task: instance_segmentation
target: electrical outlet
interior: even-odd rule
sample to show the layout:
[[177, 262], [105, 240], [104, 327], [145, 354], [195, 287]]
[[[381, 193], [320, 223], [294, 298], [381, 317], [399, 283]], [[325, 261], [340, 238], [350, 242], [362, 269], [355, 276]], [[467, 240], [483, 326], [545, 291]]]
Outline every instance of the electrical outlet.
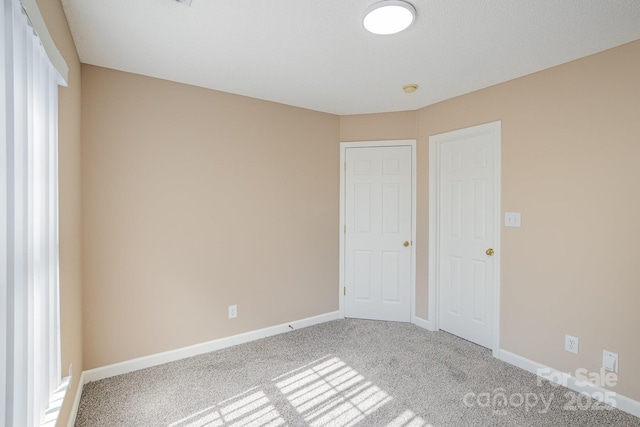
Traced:
[[228, 307], [228, 318], [231, 319], [236, 318], [237, 316], [237, 305], [232, 305]]
[[579, 338], [568, 335], [565, 335], [565, 351], [570, 352], [576, 354], [578, 354], [579, 350]]

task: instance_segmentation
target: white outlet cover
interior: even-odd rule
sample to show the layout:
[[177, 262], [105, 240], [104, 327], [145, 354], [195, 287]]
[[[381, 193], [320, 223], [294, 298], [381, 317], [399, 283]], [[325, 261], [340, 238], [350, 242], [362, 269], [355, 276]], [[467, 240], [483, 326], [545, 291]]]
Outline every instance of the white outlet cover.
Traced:
[[573, 354], [578, 354], [579, 350], [579, 338], [568, 335], [565, 335], [565, 350], [568, 352], [575, 353]]
[[237, 316], [237, 305], [232, 305], [228, 307], [228, 318], [231, 319], [236, 318]]

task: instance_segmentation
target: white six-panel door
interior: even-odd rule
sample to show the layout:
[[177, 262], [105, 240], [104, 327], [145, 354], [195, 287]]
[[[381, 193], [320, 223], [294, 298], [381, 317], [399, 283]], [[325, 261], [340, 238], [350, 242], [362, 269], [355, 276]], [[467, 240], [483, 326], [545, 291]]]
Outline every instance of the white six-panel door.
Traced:
[[496, 199], [496, 132], [481, 132], [440, 142], [439, 183], [439, 266], [439, 327], [444, 330], [488, 348], [493, 347], [494, 317], [495, 258], [492, 252], [497, 242]]
[[412, 146], [394, 146], [389, 147], [357, 147], [345, 149], [346, 166], [345, 181], [344, 220], [345, 224], [344, 277], [345, 293], [344, 297], [346, 317], [410, 322], [411, 310], [412, 167]]

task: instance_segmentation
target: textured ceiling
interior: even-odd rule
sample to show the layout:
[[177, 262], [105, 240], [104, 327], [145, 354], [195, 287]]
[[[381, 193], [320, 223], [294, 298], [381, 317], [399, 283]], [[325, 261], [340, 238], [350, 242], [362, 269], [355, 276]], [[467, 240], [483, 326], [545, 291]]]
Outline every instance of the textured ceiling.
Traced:
[[[86, 63], [341, 115], [393, 111], [412, 110], [566, 62], [632, 41], [640, 39], [640, 0], [411, 0], [417, 11], [416, 23], [407, 30], [392, 36], [378, 36], [368, 33], [361, 25], [362, 11], [376, 0], [195, 0], [188, 6], [169, 0], [62, 0], [81, 60]], [[417, 82], [421, 88], [414, 94], [403, 94], [402, 85]]]

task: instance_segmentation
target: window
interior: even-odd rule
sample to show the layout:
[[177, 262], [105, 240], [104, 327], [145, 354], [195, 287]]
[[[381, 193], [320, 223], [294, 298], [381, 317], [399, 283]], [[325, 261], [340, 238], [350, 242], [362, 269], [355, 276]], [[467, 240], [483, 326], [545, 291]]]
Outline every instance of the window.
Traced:
[[1, 424], [9, 426], [37, 426], [45, 424], [57, 416], [55, 399], [62, 387], [59, 341], [58, 254], [58, 194], [57, 129], [58, 83], [62, 78], [52, 63], [29, 19], [20, 0], [3, 0], [3, 7], [0, 11], [0, 66], [4, 84], [0, 88], [0, 128], [3, 134], [0, 142], [0, 403]]

